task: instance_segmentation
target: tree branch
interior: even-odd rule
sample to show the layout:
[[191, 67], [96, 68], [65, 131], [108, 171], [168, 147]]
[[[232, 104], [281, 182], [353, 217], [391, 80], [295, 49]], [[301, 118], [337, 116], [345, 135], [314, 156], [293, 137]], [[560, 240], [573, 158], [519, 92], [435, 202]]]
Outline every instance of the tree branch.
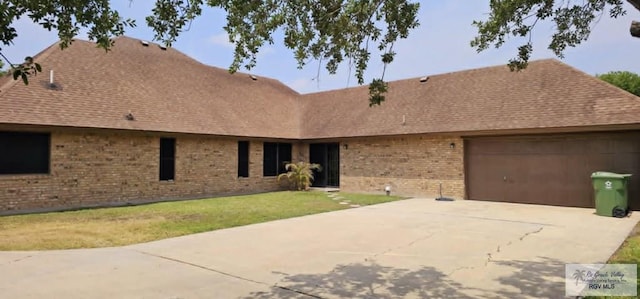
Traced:
[[13, 67], [13, 65], [8, 59], [5, 55], [2, 54], [2, 52], [0, 52], [0, 56], [6, 60], [10, 67]]
[[640, 11], [640, 0], [627, 0], [627, 2], [634, 6], [636, 9]]

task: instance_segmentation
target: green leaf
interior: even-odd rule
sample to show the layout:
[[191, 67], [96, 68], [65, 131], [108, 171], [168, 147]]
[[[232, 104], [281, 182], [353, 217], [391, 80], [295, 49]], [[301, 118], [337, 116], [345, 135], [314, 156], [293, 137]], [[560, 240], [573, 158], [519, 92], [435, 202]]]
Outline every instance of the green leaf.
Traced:
[[40, 64], [39, 63], [35, 63], [35, 67], [37, 71], [38, 72], [42, 72], [42, 68]]
[[567, 47], [575, 47], [588, 39], [592, 29], [597, 23], [602, 15], [608, 12], [611, 18], [616, 18], [625, 14], [622, 0], [567, 0], [563, 1], [547, 0], [490, 0], [490, 12], [486, 21], [473, 21], [472, 25], [477, 27], [478, 35], [471, 41], [471, 45], [479, 52], [486, 50], [491, 46], [499, 49], [509, 39], [515, 39], [519, 44], [517, 56], [509, 60], [509, 67], [513, 70], [519, 70], [526, 68], [532, 52], [531, 44], [533, 32], [537, 24], [541, 24], [545, 21], [553, 23], [554, 32], [552, 34], [548, 47], [557, 57], [562, 58]]
[[395, 52], [389, 52], [382, 55], [382, 61], [384, 64], [388, 64], [392, 62], [394, 58], [395, 54]]
[[21, 75], [22, 81], [23, 81], [25, 85], [28, 85], [29, 84], [28, 79], [28, 78], [27, 74], [23, 72]]
[[369, 106], [372, 107], [378, 105], [382, 105], [380, 104], [386, 100], [384, 95], [388, 89], [388, 84], [384, 80], [380, 79], [374, 79], [369, 86], [369, 102], [370, 100]]
[[640, 75], [631, 72], [625, 71], [615, 71], [600, 75], [595, 76], [600, 79], [618, 87], [631, 93], [637, 96], [640, 96]]
[[13, 72], [13, 79], [16, 80], [21, 76], [22, 72], [20, 69], [14, 69]]
[[391, 51], [394, 43], [400, 39], [407, 38], [410, 31], [420, 25], [417, 19], [420, 3], [414, 0], [294, 0], [232, 1], [212, 0], [208, 1], [156, 0], [153, 15], [146, 18], [147, 25], [155, 31], [154, 39], [167, 43], [173, 42], [189, 23], [201, 13], [201, 6], [205, 5], [225, 10], [227, 23], [224, 28], [234, 46], [234, 57], [229, 69], [232, 73], [243, 67], [249, 70], [256, 65], [259, 51], [265, 46], [274, 43], [273, 36], [278, 32], [284, 32], [284, 45], [293, 52], [300, 69], [311, 61], [315, 61], [330, 74], [336, 73], [341, 64], [348, 64], [359, 84], [364, 84], [364, 74], [369, 64], [372, 50], [377, 49], [385, 53], [381, 58], [385, 66], [393, 61], [395, 53]]

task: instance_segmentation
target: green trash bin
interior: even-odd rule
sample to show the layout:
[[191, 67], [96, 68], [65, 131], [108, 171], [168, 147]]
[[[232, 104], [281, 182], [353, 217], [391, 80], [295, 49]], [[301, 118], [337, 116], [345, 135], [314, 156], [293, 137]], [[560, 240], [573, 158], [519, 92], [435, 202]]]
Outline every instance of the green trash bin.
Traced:
[[620, 174], [608, 172], [595, 172], [591, 174], [595, 197], [596, 215], [615, 217], [622, 217], [626, 216], [628, 209], [627, 182], [631, 174]]

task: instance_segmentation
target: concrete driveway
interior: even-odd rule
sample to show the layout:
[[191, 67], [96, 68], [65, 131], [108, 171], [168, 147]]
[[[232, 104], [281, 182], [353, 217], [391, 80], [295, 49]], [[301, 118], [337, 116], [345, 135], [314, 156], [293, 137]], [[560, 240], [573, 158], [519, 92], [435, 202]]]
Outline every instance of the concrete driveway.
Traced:
[[640, 213], [621, 219], [595, 216], [592, 209], [585, 209], [468, 201], [438, 202], [431, 199], [419, 198], [402, 201], [223, 230], [119, 248], [34, 252], [0, 252], [0, 295], [5, 298], [541, 298], [555, 298], [564, 296], [564, 263], [604, 263], [625, 238], [640, 218]]

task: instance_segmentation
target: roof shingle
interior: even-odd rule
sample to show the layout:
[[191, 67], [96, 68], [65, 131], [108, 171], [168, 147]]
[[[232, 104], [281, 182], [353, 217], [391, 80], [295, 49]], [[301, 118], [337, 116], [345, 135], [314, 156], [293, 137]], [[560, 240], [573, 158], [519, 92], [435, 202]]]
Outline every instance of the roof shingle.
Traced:
[[[55, 44], [36, 57], [36, 61], [43, 65], [43, 73], [31, 79], [28, 86], [12, 80], [0, 87], [0, 123], [25, 124], [138, 130], [222, 135], [283, 138], [299, 138], [300, 121], [298, 117], [282, 117], [284, 111], [297, 111], [299, 94], [276, 80], [261, 77], [254, 81], [248, 74], [239, 73], [231, 74], [226, 70], [205, 65], [171, 48], [164, 50], [151, 43], [147, 48], [138, 40], [121, 36], [108, 54], [88, 41], [75, 41], [69, 48], [62, 50]], [[58, 89], [49, 88], [49, 70], [54, 70], [54, 81]], [[129, 112], [136, 118], [133, 122], [124, 118]]]
[[[163, 50], [151, 42], [147, 48], [137, 39], [120, 37], [111, 51], [106, 53], [88, 41], [76, 41], [64, 51], [54, 44], [35, 57], [44, 66], [43, 73], [31, 79], [29, 86], [10, 79], [0, 80], [0, 123], [116, 129], [237, 136], [295, 139], [313, 139], [406, 134], [471, 132], [613, 125], [640, 124], [640, 98], [553, 59], [531, 62], [526, 70], [512, 73], [505, 65], [430, 76], [425, 83], [418, 78], [390, 82], [385, 102], [379, 107], [368, 107], [368, 90], [366, 86], [301, 95], [276, 80], [260, 77], [256, 80], [243, 73], [229, 74], [227, 70], [205, 65], [171, 48]], [[54, 70], [55, 89], [49, 86], [49, 70]], [[135, 120], [126, 120], [127, 113], [133, 114]]]
[[302, 95], [304, 121], [301, 135], [313, 139], [343, 137], [483, 131], [592, 126], [619, 124], [640, 124], [640, 98], [596, 78], [553, 59], [530, 62], [528, 69], [518, 72], [511, 72], [507, 66], [498, 66], [431, 76], [424, 83], [418, 78], [390, 82], [386, 101], [379, 107], [368, 107], [368, 87], [359, 87]]

